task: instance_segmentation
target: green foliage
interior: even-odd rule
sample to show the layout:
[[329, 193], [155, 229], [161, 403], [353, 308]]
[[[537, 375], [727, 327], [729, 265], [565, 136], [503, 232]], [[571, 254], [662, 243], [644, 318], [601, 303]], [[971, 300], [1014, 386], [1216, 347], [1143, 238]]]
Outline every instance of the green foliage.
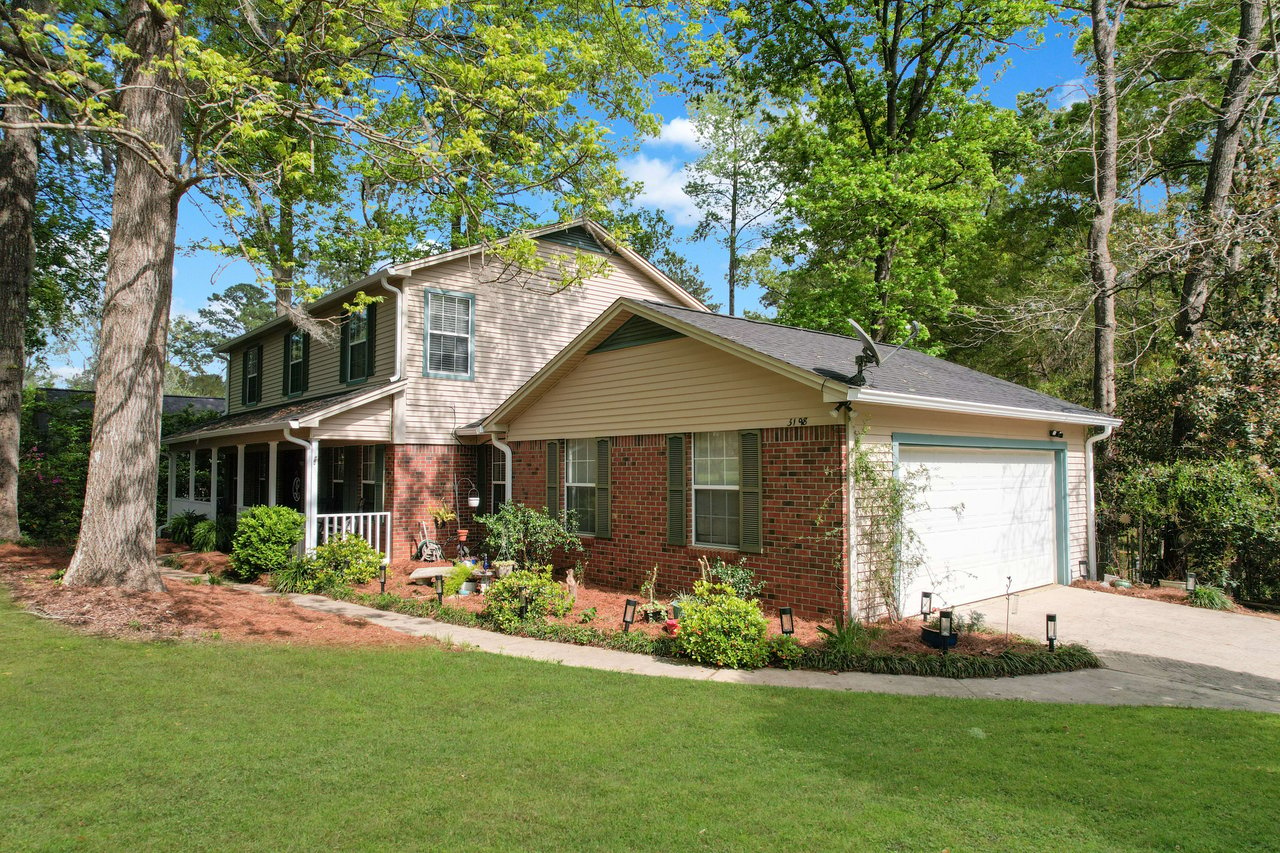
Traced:
[[794, 637], [787, 635], [770, 635], [768, 642], [768, 666], [784, 669], [793, 669], [798, 667], [804, 658], [806, 651]]
[[455, 563], [451, 571], [445, 576], [444, 585], [444, 595], [449, 596], [457, 595], [463, 584], [470, 580], [476, 568], [465, 563]]
[[[486, 594], [484, 616], [504, 631], [509, 631], [525, 620], [540, 620], [549, 616], [562, 617], [572, 609], [573, 600], [559, 583], [552, 580], [549, 566], [539, 570], [517, 570], [493, 583]], [[526, 611], [523, 620], [521, 616], [522, 607]]]
[[582, 624], [587, 624], [593, 622], [597, 616], [597, 608], [591, 607], [583, 610], [579, 615], [579, 622]]
[[304, 538], [305, 520], [302, 514], [291, 508], [282, 506], [258, 506], [249, 508], [242, 514], [233, 540], [229, 572], [236, 580], [249, 581], [264, 573], [271, 573], [283, 568], [293, 560], [295, 546]]
[[711, 570], [712, 579], [718, 582], [732, 587], [736, 594], [743, 599], [757, 598], [766, 584], [762, 581], [756, 581], [755, 571], [747, 565], [747, 558], [742, 556], [737, 563], [728, 563], [717, 557], [712, 565]]
[[166, 528], [167, 537], [173, 542], [189, 546], [193, 544], [195, 530], [198, 525], [207, 521], [206, 516], [193, 510], [188, 510], [171, 518]]
[[695, 583], [694, 594], [697, 599], [685, 608], [676, 645], [682, 654], [699, 663], [730, 668], [755, 668], [764, 665], [768, 660], [767, 622], [757, 601], [741, 599], [731, 586], [699, 581]]
[[1198, 585], [1195, 589], [1188, 594], [1188, 603], [1196, 607], [1217, 610], [1234, 610], [1234, 604], [1221, 588], [1204, 585]]
[[367, 583], [377, 576], [383, 561], [382, 554], [361, 537], [344, 534], [332, 537], [317, 547], [311, 558], [319, 568], [320, 572], [331, 574], [342, 584], [358, 584]]
[[54, 402], [35, 389], [25, 389], [22, 400], [21, 445], [18, 476], [19, 520], [23, 535], [35, 543], [68, 544], [75, 542], [81, 516], [88, 459], [87, 449], [91, 430], [91, 410], [87, 409], [82, 398]]
[[292, 593], [309, 594], [318, 591], [319, 581], [317, 568], [313, 562], [303, 557], [294, 557], [270, 573], [270, 586], [274, 591], [284, 594]]
[[951, 654], [899, 654], [880, 652], [845, 652], [825, 649], [808, 649], [799, 664], [801, 668], [834, 671], [857, 671], [884, 674], [964, 678], [989, 678], [1065, 672], [1101, 667], [1101, 663], [1091, 651], [1080, 645], [1065, 645], [1050, 653], [1046, 648], [1032, 647], [1025, 651], [1009, 650], [990, 656]]
[[583, 551], [579, 537], [572, 532], [576, 525], [572, 513], [564, 512], [557, 516], [550, 514], [545, 508], [540, 510], [514, 502], [502, 504], [497, 513], [478, 516], [475, 520], [486, 527], [486, 547], [500, 559], [516, 560], [524, 569], [552, 563], [557, 553], [570, 553]]
[[205, 519], [197, 523], [191, 531], [190, 543], [194, 550], [201, 552], [207, 552], [217, 550], [219, 536], [216, 522], [210, 519]]
[[872, 642], [883, 635], [883, 629], [841, 616], [836, 616], [833, 627], [819, 626], [817, 631], [823, 638], [823, 649], [831, 654], [848, 656], [864, 654], [868, 652]]

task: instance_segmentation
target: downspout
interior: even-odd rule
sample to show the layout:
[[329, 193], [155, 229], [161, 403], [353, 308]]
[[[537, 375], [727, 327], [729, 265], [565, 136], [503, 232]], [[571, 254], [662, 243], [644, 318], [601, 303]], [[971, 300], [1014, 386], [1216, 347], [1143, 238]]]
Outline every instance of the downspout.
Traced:
[[1096, 495], [1094, 473], [1094, 460], [1095, 444], [1110, 437], [1115, 425], [1109, 424], [1104, 426], [1102, 432], [1085, 440], [1086, 503], [1089, 579], [1097, 579]]
[[390, 284], [387, 274], [384, 272], [379, 283], [383, 289], [395, 295], [396, 299], [395, 352], [395, 370], [388, 380], [389, 383], [394, 383], [400, 380], [403, 370], [404, 300], [404, 294], [400, 289]]
[[289, 420], [283, 430], [283, 435], [286, 441], [302, 446], [305, 450], [303, 513], [305, 518], [304, 539], [304, 548], [307, 553], [313, 551], [317, 544], [317, 525], [318, 462], [319, 440], [309, 441], [293, 436], [290, 430], [301, 428], [298, 420]]
[[505, 502], [512, 502], [513, 473], [512, 452], [510, 447], [498, 437], [498, 433], [490, 433], [489, 436], [492, 444], [503, 453], [504, 457], [505, 479]]

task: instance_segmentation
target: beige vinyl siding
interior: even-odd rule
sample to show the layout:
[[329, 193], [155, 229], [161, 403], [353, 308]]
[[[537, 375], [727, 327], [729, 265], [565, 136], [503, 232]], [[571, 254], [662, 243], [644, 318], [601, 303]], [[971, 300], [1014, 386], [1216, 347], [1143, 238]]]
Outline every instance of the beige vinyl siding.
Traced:
[[[332, 343], [326, 343], [315, 338], [311, 341], [308, 390], [304, 395], [287, 398], [291, 401], [327, 396], [356, 388], [370, 387], [386, 381], [394, 371], [396, 298], [381, 288], [371, 287], [365, 291], [371, 296], [383, 296], [383, 301], [377, 304], [375, 338], [375, 375], [362, 384], [348, 384], [340, 382], [340, 359], [338, 326], [334, 326]], [[284, 336], [290, 329], [283, 327], [254, 340], [231, 353], [228, 373], [229, 401], [228, 415], [247, 410], [241, 403], [241, 381], [242, 353], [246, 348], [259, 345], [263, 346], [262, 385], [261, 401], [248, 409], [258, 409], [283, 404], [286, 400], [282, 393]], [[317, 318], [334, 320], [344, 313], [340, 304], [316, 314]]]
[[581, 364], [509, 425], [509, 441], [676, 432], [695, 432], [758, 427], [779, 427], [804, 417], [809, 424], [833, 423], [830, 404], [823, 404], [820, 391], [748, 363], [704, 343], [685, 338], [587, 355]]
[[309, 431], [309, 438], [348, 442], [365, 441], [381, 443], [391, 441], [392, 401], [388, 396], [323, 419], [318, 427]]
[[864, 447], [875, 445], [891, 446], [893, 433], [909, 433], [1049, 441], [1049, 430], [1054, 429], [1062, 430], [1067, 448], [1068, 508], [1068, 569], [1075, 574], [1079, 561], [1087, 558], [1087, 522], [1085, 466], [1085, 448], [1086, 428], [1080, 425], [932, 412], [879, 405], [855, 405], [855, 429], [862, 431], [861, 440]]
[[[557, 292], [546, 276], [515, 276], [500, 261], [474, 256], [426, 268], [404, 283], [406, 293], [405, 376], [409, 381], [403, 406], [404, 439], [416, 443], [451, 443], [453, 428], [483, 419], [616, 300], [622, 297], [672, 302], [674, 297], [618, 255], [608, 256], [613, 265], [609, 274], [589, 277], [582, 284]], [[425, 294], [428, 289], [474, 295], [474, 380], [425, 377], [424, 328]], [[570, 249], [542, 242], [539, 253], [556, 263], [573, 256]]]

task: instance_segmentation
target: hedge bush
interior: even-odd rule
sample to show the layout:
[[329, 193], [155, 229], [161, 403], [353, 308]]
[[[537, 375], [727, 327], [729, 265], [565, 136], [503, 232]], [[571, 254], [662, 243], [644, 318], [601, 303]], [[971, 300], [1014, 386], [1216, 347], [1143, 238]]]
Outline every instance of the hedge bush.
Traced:
[[694, 586], [694, 600], [690, 601], [680, 622], [677, 646], [680, 653], [699, 663], [730, 668], [756, 668], [764, 665], [769, 658], [768, 625], [758, 601], [740, 598], [732, 586], [699, 581]]
[[294, 548], [303, 538], [305, 527], [305, 517], [292, 508], [280, 506], [258, 506], [249, 508], [241, 515], [233, 538], [229, 574], [236, 579], [247, 582], [257, 578], [260, 574], [274, 572], [284, 568], [295, 558]]
[[[494, 582], [487, 591], [484, 617], [508, 633], [526, 619], [543, 619], [549, 616], [562, 617], [572, 609], [573, 600], [561, 585], [551, 578], [550, 565], [536, 570], [518, 570]], [[527, 609], [523, 620], [521, 616], [522, 608]]]

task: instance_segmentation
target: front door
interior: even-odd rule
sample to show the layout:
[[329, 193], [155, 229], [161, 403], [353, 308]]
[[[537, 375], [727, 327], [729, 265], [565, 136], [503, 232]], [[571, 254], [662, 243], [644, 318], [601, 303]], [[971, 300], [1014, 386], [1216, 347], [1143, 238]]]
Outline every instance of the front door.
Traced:
[[304, 450], [280, 449], [277, 458], [277, 504], [290, 507], [301, 512], [303, 508], [304, 486], [305, 454]]

